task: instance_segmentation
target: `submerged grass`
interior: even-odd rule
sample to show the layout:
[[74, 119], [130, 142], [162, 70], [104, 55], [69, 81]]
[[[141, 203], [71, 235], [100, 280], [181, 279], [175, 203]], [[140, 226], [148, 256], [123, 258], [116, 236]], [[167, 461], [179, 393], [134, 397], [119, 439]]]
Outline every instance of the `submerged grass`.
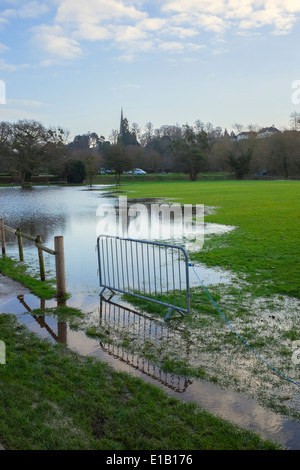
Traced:
[[31, 333], [11, 315], [0, 315], [1, 340], [6, 344], [6, 364], [0, 365], [0, 440], [5, 448], [13, 450], [159, 450], [249, 449], [280, 449], [277, 445], [267, 442], [250, 432], [242, 430], [200, 409], [194, 404], [187, 404], [171, 398], [158, 388], [123, 373], [118, 373], [97, 359], [81, 357], [71, 352], [62, 344], [53, 345]]

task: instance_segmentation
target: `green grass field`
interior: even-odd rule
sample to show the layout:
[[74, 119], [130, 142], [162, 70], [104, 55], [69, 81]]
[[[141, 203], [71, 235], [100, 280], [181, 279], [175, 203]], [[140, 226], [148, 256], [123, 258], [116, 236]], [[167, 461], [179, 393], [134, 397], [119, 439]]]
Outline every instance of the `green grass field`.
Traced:
[[228, 234], [214, 237], [205, 243], [202, 251], [196, 255], [195, 259], [209, 265], [226, 267], [238, 273], [246, 275], [248, 280], [265, 292], [286, 294], [300, 298], [300, 246], [299, 242], [300, 228], [300, 181], [213, 181], [179, 182], [172, 181], [161, 183], [141, 183], [123, 186], [128, 196], [141, 197], [164, 197], [188, 204], [202, 204], [216, 207], [214, 214], [206, 217], [204, 221], [237, 226], [236, 230]]
[[127, 374], [114, 372], [111, 368], [99, 360], [77, 356], [61, 344], [51, 345], [49, 341], [42, 340], [22, 326], [10, 315], [0, 315], [1, 337], [7, 348], [7, 365], [0, 365], [0, 441], [8, 450], [158, 450], [242, 450], [275, 449], [279, 446], [265, 442], [251, 432], [241, 430], [227, 422], [213, 416], [200, 409], [193, 403], [184, 403], [170, 397], [161, 390]]

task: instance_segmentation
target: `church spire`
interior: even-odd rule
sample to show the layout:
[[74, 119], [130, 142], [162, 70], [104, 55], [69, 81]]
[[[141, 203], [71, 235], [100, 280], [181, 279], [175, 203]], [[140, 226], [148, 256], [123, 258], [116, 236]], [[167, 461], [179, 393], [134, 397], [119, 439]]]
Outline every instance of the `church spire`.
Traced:
[[124, 135], [123, 134], [123, 128], [124, 130], [123, 121], [123, 108], [121, 108], [121, 112], [120, 127], [120, 136]]

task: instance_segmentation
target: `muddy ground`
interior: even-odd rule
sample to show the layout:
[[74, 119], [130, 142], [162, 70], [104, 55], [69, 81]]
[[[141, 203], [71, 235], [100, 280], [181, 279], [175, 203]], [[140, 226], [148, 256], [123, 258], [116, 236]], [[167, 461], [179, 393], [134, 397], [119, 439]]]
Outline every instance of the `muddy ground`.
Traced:
[[11, 299], [15, 298], [17, 295], [30, 293], [28, 292], [30, 291], [17, 282], [5, 276], [3, 276], [0, 272], [0, 309], [2, 304], [6, 303]]

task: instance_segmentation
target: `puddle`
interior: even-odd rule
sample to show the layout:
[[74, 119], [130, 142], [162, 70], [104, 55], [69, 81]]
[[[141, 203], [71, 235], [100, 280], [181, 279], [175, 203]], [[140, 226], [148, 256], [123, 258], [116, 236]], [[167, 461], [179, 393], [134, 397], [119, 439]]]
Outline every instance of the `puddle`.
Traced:
[[2, 304], [7, 304], [10, 300], [14, 300], [16, 296], [16, 292], [19, 292], [19, 294], [27, 294], [30, 292], [26, 288], [22, 286], [18, 283], [13, 280], [1, 275], [1, 272], [0, 274], [0, 309]]
[[[25, 325], [30, 330], [42, 338], [48, 338], [51, 342], [63, 342], [72, 350], [82, 355], [95, 357], [107, 363], [116, 370], [127, 372], [161, 388], [171, 396], [175, 397], [187, 402], [195, 402], [201, 405], [204, 409], [241, 427], [258, 433], [262, 438], [276, 442], [292, 450], [300, 450], [300, 423], [294, 422], [264, 408], [254, 400], [245, 398], [237, 393], [222, 389], [216, 385], [198, 380], [188, 380], [175, 374], [163, 371], [157, 366], [151, 364], [147, 359], [139, 357], [136, 353], [131, 353], [120, 344], [115, 345], [107, 341], [87, 336], [82, 330], [73, 330], [67, 322], [58, 321], [50, 316], [37, 316], [32, 314], [31, 310], [39, 308], [49, 308], [57, 306], [55, 301], [42, 301], [31, 294], [22, 294], [1, 305], [1, 312], [13, 312], [17, 315], [19, 322]], [[131, 339], [138, 338], [141, 342], [166, 340], [169, 336], [172, 341], [182, 341], [182, 332], [179, 327], [170, 333], [166, 323], [137, 312], [127, 306], [103, 299], [101, 303], [98, 298], [92, 300], [98, 303], [98, 310], [93, 309], [89, 321], [105, 329], [122, 338], [122, 331], [130, 331]]]
[[209, 268], [203, 264], [197, 264], [193, 265], [194, 269], [190, 269], [189, 275], [190, 277], [190, 287], [197, 287], [200, 285], [199, 278], [205, 286], [217, 285], [222, 284], [233, 284], [236, 278], [231, 273], [221, 269], [215, 268]]

